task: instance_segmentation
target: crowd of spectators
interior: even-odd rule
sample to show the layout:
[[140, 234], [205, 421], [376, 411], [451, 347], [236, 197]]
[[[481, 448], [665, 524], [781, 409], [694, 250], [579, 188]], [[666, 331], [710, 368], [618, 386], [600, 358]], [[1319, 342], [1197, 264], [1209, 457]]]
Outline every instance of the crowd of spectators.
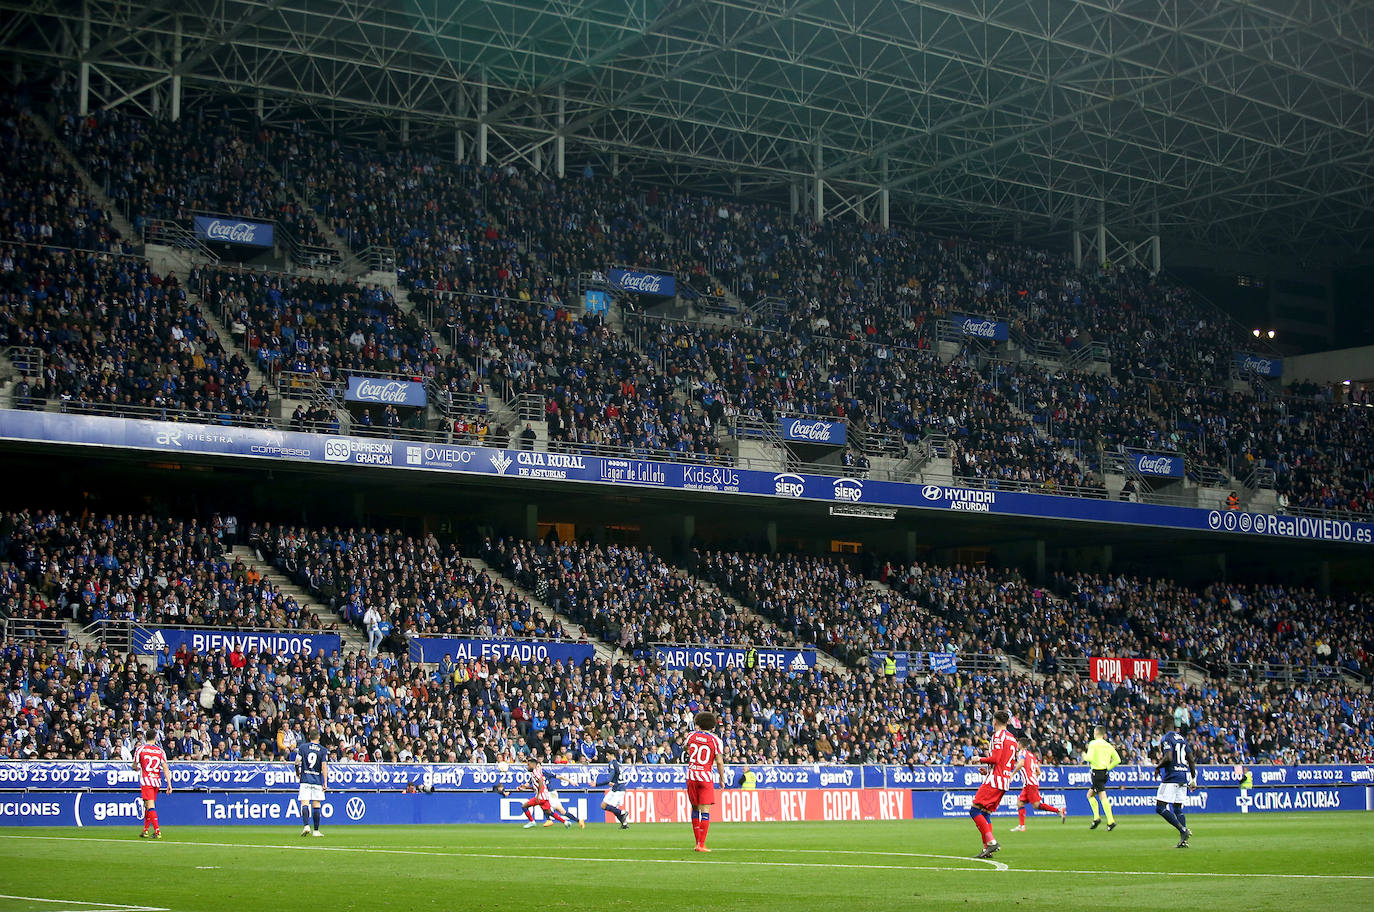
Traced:
[[267, 413], [270, 396], [266, 387], [252, 388], [243, 355], [227, 350], [173, 274], [160, 278], [143, 259], [66, 249], [0, 246], [0, 347], [16, 346], [37, 348], [42, 362], [31, 363], [14, 390], [20, 408], [41, 408], [45, 401], [59, 402], [65, 410], [222, 423], [258, 423]]
[[285, 174], [278, 172], [315, 141], [298, 131], [283, 132], [265, 127], [245, 128], [235, 123], [229, 112], [197, 107], [177, 121], [150, 119], [116, 108], [83, 116], [67, 114], [58, 125], [58, 135], [108, 196], [126, 211], [136, 230], [141, 232], [148, 218], [187, 222], [196, 214], [226, 215], [273, 221], [302, 244], [323, 249], [329, 247], [310, 212], [298, 203]]
[[322, 622], [268, 580], [256, 566], [244, 563], [227, 552], [224, 521], [175, 520], [144, 514], [76, 514], [47, 511], [6, 511], [0, 515], [0, 555], [10, 563], [0, 576], [0, 613], [9, 618], [74, 622], [83, 626], [107, 621], [226, 628], [319, 629]]
[[409, 636], [432, 635], [552, 639], [572, 639], [561, 622], [547, 619], [507, 583], [467, 562], [456, 544], [441, 544], [433, 535], [407, 535], [398, 530], [318, 528], [253, 523], [248, 530], [248, 540], [277, 567], [355, 627], [362, 627], [370, 609], [390, 628], [397, 644], [403, 646]]
[[120, 252], [126, 248], [108, 214], [91, 197], [80, 178], [68, 163], [53, 150], [30, 116], [10, 100], [0, 101], [0, 182], [0, 233], [5, 241], [44, 246], [50, 245], [97, 251]]
[[648, 654], [653, 644], [750, 644], [756, 647], [795, 644], [796, 638], [756, 615], [742, 610], [719, 592], [705, 587], [687, 571], [669, 564], [652, 549], [625, 545], [550, 541], [532, 542], [509, 539], [486, 539], [480, 552], [482, 559], [582, 626], [589, 634], [634, 654]]
[[271, 655], [220, 649], [202, 654], [182, 649], [153, 666], [99, 647], [60, 647], [9, 641], [0, 646], [0, 670], [7, 699], [0, 703], [0, 758], [129, 760], [141, 731], [152, 728], [172, 759], [288, 760], [309, 727], [320, 726], [324, 742], [340, 760], [356, 762], [498, 762], [534, 757], [553, 762], [597, 762], [612, 746], [623, 760], [647, 763], [681, 763], [681, 737], [698, 709], [714, 708], [731, 758], [738, 762], [972, 764], [984, 747], [994, 709], [1008, 709], [1038, 734], [1042, 761], [1078, 764], [1094, 723], [1106, 726], [1127, 763], [1149, 763], [1165, 717], [1179, 719], [1200, 763], [1367, 762], [1374, 753], [1369, 694], [1337, 686], [1289, 689], [1162, 683], [1109, 685], [1074, 679], [954, 674], [890, 681], [869, 672], [846, 677], [828, 671], [674, 672], [641, 662], [539, 666], [448, 659], [425, 667], [391, 655]]

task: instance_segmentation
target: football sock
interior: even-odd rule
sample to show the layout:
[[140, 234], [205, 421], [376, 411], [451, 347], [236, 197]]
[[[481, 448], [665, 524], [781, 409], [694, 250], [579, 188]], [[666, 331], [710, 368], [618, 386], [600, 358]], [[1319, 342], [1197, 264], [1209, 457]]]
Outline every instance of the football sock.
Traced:
[[1044, 802], [1042, 802], [1036, 806], [1039, 810], [1054, 814], [1060, 813], [1060, 809], [1054, 806]]
[[710, 816], [709, 812], [700, 812], [700, 844], [704, 845], [709, 831], [710, 823]]
[[578, 822], [579, 819], [575, 813], [570, 809], [565, 809], [563, 813], [564, 813], [566, 817], [570, 819], [574, 822]]
[[549, 812], [553, 819], [559, 822], [564, 822], [564, 818], [556, 811], [551, 811]]
[[318, 831], [320, 827], [321, 815], [321, 806], [314, 806], [312, 809], [312, 815], [313, 829]]
[[532, 823], [534, 819], [532, 811], [530, 808], [524, 808], [524, 814]]
[[151, 826], [151, 809], [145, 809], [143, 829], [146, 833]]
[[1162, 801], [1156, 801], [1156, 811], [1158, 815], [1162, 817], [1182, 834], [1184, 827], [1178, 820], [1170, 805]]
[[1093, 819], [1096, 820], [1100, 818], [1100, 814], [1097, 799], [1090, 794], [1087, 799], [1093, 814]]
[[310, 822], [310, 807], [308, 803], [303, 802], [300, 807], [300, 813], [303, 825], [304, 826], [309, 826]]
[[1174, 803], [1172, 807], [1174, 815], [1178, 821], [1181, 830], [1186, 828], [1186, 817], [1183, 804], [1179, 803]]
[[158, 819], [158, 815], [155, 809], [151, 809], [148, 813], [154, 832], [160, 832], [160, 828]]
[[1025, 806], [1021, 806], [1023, 807], [1018, 808], [1018, 814], [1019, 824], [1024, 827], [1026, 818], [1026, 810]]
[[977, 809], [970, 809], [970, 815], [982, 837], [983, 844], [986, 845], [993, 840], [993, 833], [991, 825], [985, 813]]
[[625, 823], [628, 815], [623, 809], [616, 807], [609, 808], [613, 814], [620, 823]]
[[1114, 817], [1111, 802], [1107, 795], [1103, 794], [1100, 799], [1104, 815], [1109, 826], [1114, 823]]

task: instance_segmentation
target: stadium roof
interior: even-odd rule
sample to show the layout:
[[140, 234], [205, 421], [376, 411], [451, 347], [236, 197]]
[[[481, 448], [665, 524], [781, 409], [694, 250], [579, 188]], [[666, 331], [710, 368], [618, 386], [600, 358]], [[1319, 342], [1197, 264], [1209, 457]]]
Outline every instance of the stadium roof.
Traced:
[[749, 193], [812, 193], [821, 178], [829, 211], [857, 208], [872, 218], [887, 187], [894, 220], [952, 223], [966, 231], [1048, 236], [1104, 221], [1123, 238], [1159, 233], [1167, 243], [1338, 260], [1367, 257], [1374, 248], [1374, 4], [1364, 0], [424, 0], [0, 0], [0, 51], [25, 62], [90, 63], [93, 106], [152, 103], [178, 75], [187, 106], [230, 93], [258, 99], [267, 118], [300, 117], [305, 106], [340, 131], [406, 117], [408, 135], [463, 142], [470, 154], [485, 131], [492, 160], [551, 155], [561, 136], [573, 157], [611, 154], [683, 179]]

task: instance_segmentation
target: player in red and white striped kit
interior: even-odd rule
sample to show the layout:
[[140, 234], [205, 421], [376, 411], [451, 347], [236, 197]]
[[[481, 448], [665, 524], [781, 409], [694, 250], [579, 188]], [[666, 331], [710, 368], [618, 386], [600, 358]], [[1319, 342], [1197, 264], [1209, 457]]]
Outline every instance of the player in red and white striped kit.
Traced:
[[1018, 809], [1019, 825], [1014, 828], [1013, 832], [1025, 832], [1026, 806], [1050, 813], [1059, 814], [1062, 824], [1066, 819], [1066, 809], [1058, 808], [1043, 801], [1039, 790], [1040, 765], [1032, 750], [1034, 740], [1029, 732], [1022, 732], [1021, 741], [1026, 747], [1021, 753], [1021, 766], [1023, 778], [1023, 787], [1018, 797]]
[[1022, 767], [1015, 737], [1007, 729], [1010, 719], [1009, 713], [1000, 709], [994, 713], [992, 742], [988, 755], [978, 758], [977, 762], [988, 767], [984, 782], [974, 797], [970, 811], [970, 815], [979, 831], [983, 842], [983, 850], [975, 857], [988, 858], [1001, 849], [994, 836], [990, 817], [997, 809], [1014, 776]]
[[523, 828], [532, 828], [536, 826], [532, 810], [537, 807], [553, 819], [545, 819], [544, 827], [552, 827], [555, 820], [564, 824], [565, 828], [570, 828], [571, 823], [552, 807], [547, 780], [538, 761], [530, 758], [526, 763], [534, 796], [522, 804], [522, 809], [528, 821]]
[[165, 782], [165, 791], [169, 796], [172, 791], [169, 770], [164, 750], [155, 743], [155, 732], [150, 728], [144, 731], [144, 743], [138, 747], [134, 755], [134, 768], [140, 773], [141, 796], [145, 809], [143, 830], [140, 838], [149, 838], [151, 829], [151, 838], [162, 838], [155, 803], [160, 786]]
[[724, 762], [724, 751], [722, 741], [714, 732], [718, 720], [714, 713], [704, 710], [695, 716], [696, 730], [686, 739], [685, 750], [688, 759], [687, 782], [688, 801], [691, 806], [691, 822], [696, 841], [695, 852], [711, 852], [705, 844], [710, 825], [710, 808], [715, 802], [714, 792], [713, 771], [718, 772], [722, 789], [729, 784]]

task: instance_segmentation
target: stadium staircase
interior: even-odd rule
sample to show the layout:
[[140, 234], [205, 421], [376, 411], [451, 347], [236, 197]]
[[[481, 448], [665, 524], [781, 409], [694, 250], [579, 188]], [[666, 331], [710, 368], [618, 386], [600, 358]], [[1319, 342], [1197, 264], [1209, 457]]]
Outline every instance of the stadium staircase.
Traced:
[[[547, 621], [558, 623], [566, 627], [579, 628], [577, 622], [556, 612], [532, 592], [524, 588], [479, 558], [464, 556], [463, 560], [482, 573], [487, 573], [528, 601], [537, 613]], [[597, 658], [608, 664], [612, 664], [621, 659], [632, 662], [632, 657], [627, 653], [609, 644], [595, 640], [588, 636], [588, 643], [594, 646]]]
[[95, 200], [109, 216], [113, 226], [128, 243], [138, 243], [139, 235], [133, 226], [105, 192], [103, 187], [97, 183], [44, 118], [30, 110], [29, 116], [39, 132], [52, 147], [60, 158], [71, 167], [82, 182], [91, 198]]
[[272, 399], [280, 401], [271, 381], [256, 365], [256, 360], [231, 334], [221, 320], [220, 315], [214, 312], [213, 308], [205, 305], [200, 295], [187, 290], [187, 299], [199, 309], [211, 330], [215, 333], [226, 350], [232, 349], [243, 355], [248, 368], [248, 378], [254, 392], [264, 385], [268, 388]]
[[345, 623], [325, 605], [321, 605], [309, 591], [299, 587], [268, 561], [260, 557], [253, 547], [246, 545], [236, 545], [230, 552], [233, 557], [242, 560], [245, 565], [257, 569], [264, 579], [279, 589], [283, 594], [294, 598], [303, 609], [317, 616], [325, 630], [335, 626], [341, 636], [344, 651], [367, 651], [367, 638], [361, 631]]
[[370, 268], [324, 220], [299, 190], [294, 182], [284, 180], [280, 172], [269, 163], [264, 163], [267, 171], [276, 179], [279, 186], [284, 187], [301, 210], [308, 214], [317, 231], [339, 258], [337, 267], [350, 277], [356, 277], [368, 272]]
[[[736, 598], [713, 583], [700, 577], [693, 576], [693, 581], [699, 588], [718, 595], [737, 610], [743, 616], [755, 618], [772, 627], [777, 626], [772, 620], [748, 608]], [[816, 648], [817, 666], [831, 672], [843, 675], [851, 675], [854, 670], [838, 659], [823, 650]]]

